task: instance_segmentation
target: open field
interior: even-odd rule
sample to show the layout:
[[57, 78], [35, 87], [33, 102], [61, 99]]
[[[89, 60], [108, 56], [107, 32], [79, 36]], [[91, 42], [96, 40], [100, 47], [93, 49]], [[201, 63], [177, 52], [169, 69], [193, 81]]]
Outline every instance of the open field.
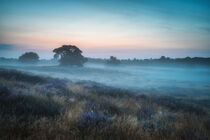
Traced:
[[81, 81], [79, 80], [93, 81], [105, 85], [120, 88], [131, 90], [136, 90], [146, 94], [148, 93], [161, 94], [180, 94], [192, 96], [193, 95], [205, 95], [210, 93], [210, 67], [194, 66], [176, 66], [178, 65], [170, 66], [130, 66], [126, 65], [118, 66], [109, 66], [102, 64], [92, 63], [88, 63], [83, 67], [60, 67], [55, 64], [48, 65], [46, 64], [40, 64], [32, 66], [30, 65], [1, 65], [0, 67], [14, 69], [32, 73], [39, 75], [48, 76], [56, 78], [64, 78], [68, 79], [72, 81]]
[[210, 140], [210, 0], [0, 0], [0, 140]]
[[[107, 86], [96, 82], [76, 80], [72, 80], [61, 78], [52, 78], [44, 74], [37, 76], [38, 72], [33, 74], [20, 72], [15, 70], [0, 69], [0, 138], [5, 140], [10, 139], [27, 139], [31, 140], [39, 139], [44, 140], [86, 139], [109, 139], [113, 140], [120, 139], [130, 139], [155, 140], [159, 139], [172, 140], [208, 140], [210, 137], [210, 101], [209, 94], [205, 93], [201, 94], [197, 93], [192, 96], [183, 93], [171, 94], [157, 94], [146, 92], [141, 92], [141, 90], [131, 90]], [[39, 68], [39, 74], [41, 74], [41, 69]], [[36, 71], [35, 66], [32, 70]], [[27, 71], [26, 67], [24, 70]]]

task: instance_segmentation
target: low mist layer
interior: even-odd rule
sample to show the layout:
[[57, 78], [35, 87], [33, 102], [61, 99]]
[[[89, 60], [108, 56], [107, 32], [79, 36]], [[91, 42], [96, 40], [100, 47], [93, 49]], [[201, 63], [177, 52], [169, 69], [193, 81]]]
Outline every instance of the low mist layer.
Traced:
[[87, 63], [82, 67], [60, 67], [55, 64], [48, 64], [48, 66], [40, 64], [35, 66], [23, 65], [6, 65], [8, 66], [2, 65], [1, 67], [11, 68], [28, 72], [33, 73], [39, 75], [49, 76], [59, 78], [66, 78], [73, 81], [77, 81], [84, 80], [91, 81], [99, 83], [106, 85], [125, 89], [129, 89], [141, 91], [145, 93], [178, 94], [208, 94], [210, 91], [210, 67], [201, 67], [197, 66], [197, 67], [171, 66], [124, 66], [126, 65], [120, 66], [108, 66], [104, 64], [96, 63]]

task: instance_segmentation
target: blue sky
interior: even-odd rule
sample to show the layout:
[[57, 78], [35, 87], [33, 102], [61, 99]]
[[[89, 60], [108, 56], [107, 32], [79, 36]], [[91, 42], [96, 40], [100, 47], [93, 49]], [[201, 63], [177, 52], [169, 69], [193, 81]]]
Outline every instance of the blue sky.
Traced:
[[[210, 1], [206, 0], [44, 0], [0, 0], [0, 56], [13, 57], [17, 57], [26, 51], [34, 51], [39, 53], [41, 58], [52, 58], [52, 49], [58, 47], [64, 44], [72, 44], [76, 45], [83, 50], [85, 56], [94, 57], [108, 57], [114, 55], [120, 58], [156, 58], [162, 55], [173, 57], [197, 56], [210, 57]], [[9, 49], [4, 48], [8, 46]]]

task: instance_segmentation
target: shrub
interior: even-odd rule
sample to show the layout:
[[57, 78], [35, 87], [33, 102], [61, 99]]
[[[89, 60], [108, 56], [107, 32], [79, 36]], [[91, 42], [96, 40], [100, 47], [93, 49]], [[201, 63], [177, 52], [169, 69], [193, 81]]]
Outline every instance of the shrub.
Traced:
[[152, 101], [158, 104], [166, 107], [174, 111], [181, 111], [190, 113], [202, 116], [202, 115], [206, 115], [206, 113], [204, 109], [198, 105], [195, 104], [187, 100], [182, 99], [178, 99], [170, 97], [166, 97], [168, 96], [164, 97], [155, 97], [151, 98]]
[[66, 81], [60, 80], [53, 80], [53, 81], [45, 85], [45, 88], [48, 89], [54, 89], [52, 88], [61, 89], [66, 89], [67, 88]]
[[154, 114], [155, 116], [155, 112], [153, 108], [145, 107], [141, 107], [143, 108], [139, 109], [138, 113], [137, 111], [137, 116], [138, 120], [142, 120], [151, 119]]
[[197, 132], [194, 130], [184, 130], [186, 131], [182, 131], [180, 135], [181, 135], [181, 139], [186, 140], [208, 140], [208, 137], [203, 135], [198, 132]]
[[21, 95], [14, 95], [6, 97], [0, 97], [0, 115], [5, 116], [7, 115], [24, 116], [26, 117], [31, 115], [34, 116], [40, 117], [45, 116], [52, 117], [60, 114], [60, 111], [62, 107], [61, 105], [46, 97], [39, 97], [38, 95], [34, 96], [30, 95], [23, 95], [19, 94]]
[[92, 112], [84, 112], [84, 114], [83, 112], [79, 118], [79, 127], [82, 129], [87, 129], [91, 127], [100, 127], [104, 124], [103, 123], [107, 122], [107, 117], [103, 114], [99, 114]]
[[10, 89], [5, 86], [1, 86], [0, 84], [0, 97], [3, 96], [7, 96], [11, 95], [11, 91], [9, 90]]

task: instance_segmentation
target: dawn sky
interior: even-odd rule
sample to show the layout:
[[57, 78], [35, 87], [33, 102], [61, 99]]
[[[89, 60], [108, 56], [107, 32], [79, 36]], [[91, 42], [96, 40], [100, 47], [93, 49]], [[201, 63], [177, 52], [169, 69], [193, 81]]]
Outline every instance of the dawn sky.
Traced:
[[53, 58], [52, 49], [58, 47], [64, 44], [70, 44], [78, 46], [83, 52], [84, 56], [106, 58], [112, 55], [122, 58], [156, 58], [162, 55], [173, 57], [199, 56], [206, 57], [210, 57], [210, 0], [44, 0], [0, 0], [0, 56], [9, 57], [17, 57], [26, 51], [33, 51], [38, 52], [41, 58]]

